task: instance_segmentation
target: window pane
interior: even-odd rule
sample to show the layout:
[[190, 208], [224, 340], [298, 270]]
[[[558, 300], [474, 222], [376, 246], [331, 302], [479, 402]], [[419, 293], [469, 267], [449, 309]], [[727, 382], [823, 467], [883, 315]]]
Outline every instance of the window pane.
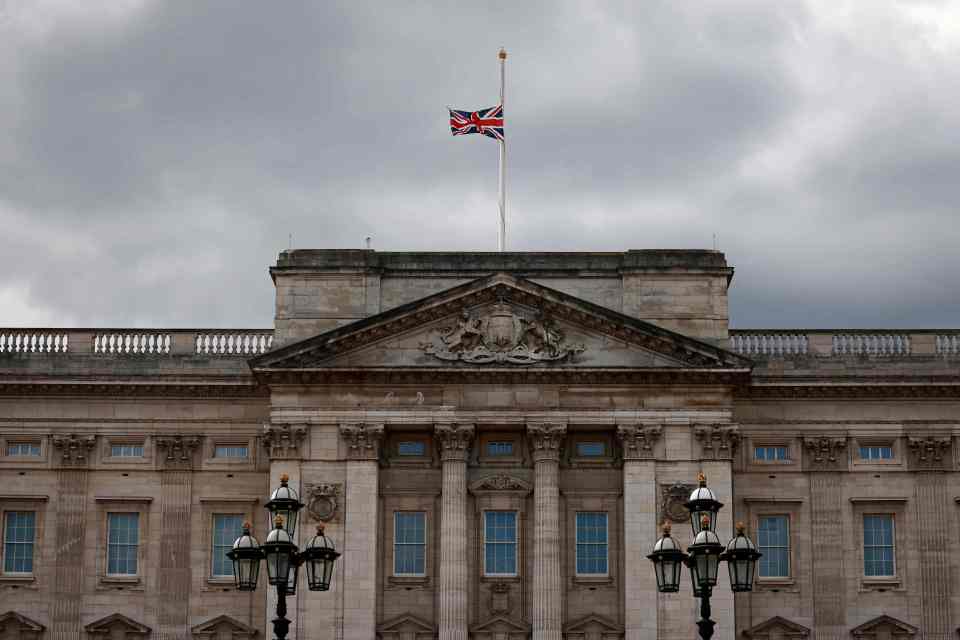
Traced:
[[760, 559], [759, 573], [760, 577], [789, 577], [790, 573], [789, 560], [789, 523], [788, 516], [781, 516], [763, 516], [758, 519], [757, 545], [759, 550], [763, 555]]
[[608, 570], [607, 561], [608, 556], [607, 541], [607, 514], [602, 512], [584, 512], [576, 514], [576, 570], [578, 574], [606, 574]]
[[4, 531], [4, 573], [32, 573], [33, 567], [33, 550], [35, 531], [35, 512], [8, 512], [6, 515]]
[[111, 457], [143, 457], [144, 449], [143, 445], [135, 444], [124, 444], [120, 445], [111, 445]]
[[394, 575], [425, 575], [425, 512], [395, 512], [394, 545]]
[[20, 442], [18, 443], [8, 443], [6, 456], [41, 456], [39, 443], [31, 442]]
[[248, 447], [244, 445], [216, 445], [214, 455], [215, 457], [232, 458], [248, 458]]
[[894, 576], [894, 538], [893, 515], [865, 515], [863, 520], [864, 532], [864, 576]]
[[509, 456], [513, 455], [513, 441], [492, 441], [487, 443], [486, 450], [488, 456]]
[[108, 513], [107, 574], [133, 575], [137, 574], [137, 557], [139, 537], [139, 513]]
[[233, 543], [242, 533], [243, 516], [239, 514], [215, 514], [213, 518], [212, 537], [212, 551], [211, 574], [215, 576], [233, 576], [233, 563], [226, 555], [232, 548]]
[[577, 456], [582, 457], [599, 457], [605, 455], [605, 447], [603, 442], [589, 441], [591, 442], [578, 442], [576, 445]]
[[403, 456], [424, 456], [426, 452], [425, 444], [421, 441], [403, 441], [398, 443], [398, 455]]
[[516, 512], [485, 512], [485, 574], [516, 574]]

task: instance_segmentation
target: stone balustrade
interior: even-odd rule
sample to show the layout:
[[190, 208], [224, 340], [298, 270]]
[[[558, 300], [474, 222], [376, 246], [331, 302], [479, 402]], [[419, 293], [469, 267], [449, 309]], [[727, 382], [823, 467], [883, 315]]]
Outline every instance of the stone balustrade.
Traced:
[[863, 356], [895, 359], [913, 357], [948, 356], [960, 356], [960, 330], [799, 330], [767, 330], [745, 329], [730, 331], [730, 349], [747, 357], [764, 358], [830, 357]]
[[273, 332], [269, 329], [240, 329], [228, 330], [206, 329], [74, 329], [39, 328], [0, 328], [0, 354], [39, 355], [50, 356], [91, 355], [113, 357], [188, 356], [219, 357], [250, 357], [270, 351], [273, 341]]

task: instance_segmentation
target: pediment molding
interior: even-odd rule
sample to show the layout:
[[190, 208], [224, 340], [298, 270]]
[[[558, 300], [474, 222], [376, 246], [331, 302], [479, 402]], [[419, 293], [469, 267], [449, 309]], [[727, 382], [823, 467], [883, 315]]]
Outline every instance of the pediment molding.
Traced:
[[[0, 631], [4, 631], [8, 629], [16, 629], [22, 632], [34, 632], [38, 634], [46, 629], [44, 625], [21, 614], [12, 611], [8, 611], [0, 615]], [[33, 636], [24, 636], [27, 637], [35, 637]]]
[[521, 633], [529, 633], [532, 629], [531, 625], [525, 622], [511, 619], [504, 616], [496, 616], [485, 621], [470, 628], [470, 633], [490, 633], [494, 632]]
[[919, 632], [918, 628], [905, 622], [888, 615], [881, 615], [851, 629], [850, 633], [854, 638], [868, 640], [905, 640], [913, 637]]
[[410, 613], [406, 613], [386, 621], [377, 626], [377, 633], [384, 633], [389, 632], [391, 633], [400, 632], [433, 633], [435, 629], [434, 625]]
[[751, 639], [760, 640], [771, 640], [774, 638], [779, 638], [785, 640], [801, 640], [810, 636], [811, 629], [799, 624], [779, 616], [775, 616], [748, 629], [743, 631], [744, 636]]
[[564, 627], [564, 632], [581, 631], [600, 631], [620, 633], [624, 632], [624, 628], [613, 621], [597, 614], [590, 614], [569, 623]]
[[[250, 360], [250, 366], [259, 377], [283, 382], [282, 373], [337, 369], [338, 377], [342, 371], [334, 362], [338, 356], [445, 319], [452, 321], [453, 332], [439, 350], [462, 354], [462, 347], [469, 348], [470, 357], [456, 356], [456, 361], [436, 357], [436, 369], [471, 371], [493, 368], [509, 371], [548, 371], [559, 367], [569, 370], [580, 345], [568, 343], [553, 323], [562, 321], [640, 348], [676, 364], [676, 370], [732, 370], [748, 374], [753, 362], [743, 356], [506, 273], [498, 273], [447, 290], [286, 346]], [[496, 329], [477, 325], [466, 346], [458, 340], [457, 319], [470, 319], [474, 309], [484, 305], [499, 305], [504, 317], [497, 320]], [[493, 342], [502, 338], [502, 356], [478, 358], [475, 350], [482, 341]], [[526, 313], [504, 310], [514, 305], [533, 311]], [[427, 367], [416, 367], [421, 376]], [[487, 353], [497, 350], [488, 344]]]
[[257, 636], [258, 630], [235, 619], [226, 615], [220, 615], [191, 628], [191, 635], [197, 640], [215, 640], [224, 626], [228, 627], [232, 633], [232, 638], [243, 638], [252, 639]]
[[131, 636], [135, 637], [139, 636], [144, 637], [151, 632], [151, 628], [130, 618], [119, 613], [115, 613], [85, 625], [84, 629], [95, 638], [110, 638], [116, 628], [121, 629], [127, 637]]

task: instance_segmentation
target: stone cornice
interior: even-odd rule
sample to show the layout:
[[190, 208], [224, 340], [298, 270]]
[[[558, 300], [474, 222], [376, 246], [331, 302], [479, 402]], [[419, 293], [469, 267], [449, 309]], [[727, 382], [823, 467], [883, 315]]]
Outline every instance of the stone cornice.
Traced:
[[839, 399], [960, 399], [960, 379], [929, 381], [903, 379], [899, 381], [867, 380], [839, 383], [826, 378], [821, 382], [813, 383], [808, 381], [788, 382], [778, 382], [774, 384], [757, 383], [738, 386], [734, 390], [736, 398], [753, 400], [806, 399]]
[[661, 437], [662, 427], [658, 424], [651, 425], [635, 424], [619, 424], [617, 428], [617, 436], [622, 443], [623, 457], [626, 460], [652, 459], [654, 457], [653, 444]]
[[544, 460], [559, 461], [560, 456], [567, 431], [567, 424], [559, 423], [545, 422], [541, 423], [527, 423], [527, 432], [532, 451], [532, 457], [535, 462]]
[[379, 456], [379, 450], [384, 432], [384, 424], [346, 423], [340, 425], [339, 431], [347, 446], [347, 458], [351, 460], [377, 460]]
[[205, 398], [268, 398], [270, 394], [269, 388], [251, 379], [240, 381], [214, 381], [206, 382], [194, 381], [186, 382], [177, 380], [175, 375], [168, 380], [135, 381], [131, 380], [85, 380], [45, 378], [40, 380], [0, 380], [0, 396], [85, 396], [138, 397], [147, 396]]
[[475, 434], [475, 426], [471, 424], [459, 424], [439, 423], [434, 425], [435, 436], [440, 452], [441, 461], [466, 461], [469, 450]]

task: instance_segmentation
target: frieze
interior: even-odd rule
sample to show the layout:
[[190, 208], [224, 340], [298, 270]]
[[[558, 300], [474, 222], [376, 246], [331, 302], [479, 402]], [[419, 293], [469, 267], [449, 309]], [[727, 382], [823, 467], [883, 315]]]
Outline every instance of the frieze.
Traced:
[[741, 437], [739, 427], [735, 425], [717, 424], [709, 425], [695, 425], [694, 430], [694, 436], [701, 445], [701, 459], [731, 459], [740, 442]]
[[465, 461], [475, 434], [475, 427], [471, 424], [455, 424], [437, 423], [435, 427], [435, 436], [440, 450], [441, 460]]
[[669, 520], [676, 523], [687, 522], [690, 517], [690, 512], [685, 506], [696, 485], [680, 483], [675, 483], [668, 485], [661, 485], [660, 492], [660, 508], [661, 516], [660, 521]]
[[58, 449], [61, 453], [60, 459], [62, 464], [66, 466], [81, 466], [89, 463], [89, 452], [93, 450], [96, 442], [96, 435], [78, 436], [74, 433], [67, 436], [53, 436], [52, 440], [54, 448]]
[[384, 432], [384, 424], [349, 423], [340, 425], [340, 433], [347, 446], [347, 458], [357, 460], [377, 460], [379, 456], [379, 448]]
[[178, 434], [170, 436], [154, 436], [154, 442], [157, 448], [164, 451], [163, 463], [166, 468], [192, 468], [193, 454], [199, 447], [202, 439], [197, 435], [185, 436]]
[[494, 363], [520, 365], [562, 361], [584, 351], [584, 345], [565, 342], [564, 333], [550, 316], [539, 310], [527, 317], [518, 313], [509, 305], [500, 300], [486, 315], [476, 315], [464, 310], [458, 318], [455, 325], [444, 327], [429, 341], [422, 344], [421, 349], [428, 354], [445, 361], [461, 361], [472, 364], [485, 364]]
[[948, 436], [943, 437], [926, 436], [928, 437], [908, 437], [908, 443], [910, 462], [911, 467], [933, 469], [949, 468], [952, 464], [951, 455], [952, 438]]
[[806, 468], [814, 470], [842, 470], [847, 468], [847, 461], [846, 454], [847, 440], [846, 436], [834, 437], [824, 436], [804, 437], [803, 442], [805, 453], [804, 459], [806, 463]]
[[306, 425], [275, 424], [265, 423], [260, 436], [260, 441], [267, 451], [268, 455], [271, 459], [285, 459], [294, 458], [300, 455], [300, 447], [307, 433]]
[[617, 426], [617, 435], [622, 444], [624, 460], [652, 459], [654, 455], [653, 445], [661, 436], [663, 428], [659, 425], [638, 425], [634, 424], [628, 425], [622, 424]]
[[342, 484], [336, 483], [305, 483], [305, 498], [308, 521], [328, 523], [339, 521], [340, 511], [340, 497], [342, 493]]

